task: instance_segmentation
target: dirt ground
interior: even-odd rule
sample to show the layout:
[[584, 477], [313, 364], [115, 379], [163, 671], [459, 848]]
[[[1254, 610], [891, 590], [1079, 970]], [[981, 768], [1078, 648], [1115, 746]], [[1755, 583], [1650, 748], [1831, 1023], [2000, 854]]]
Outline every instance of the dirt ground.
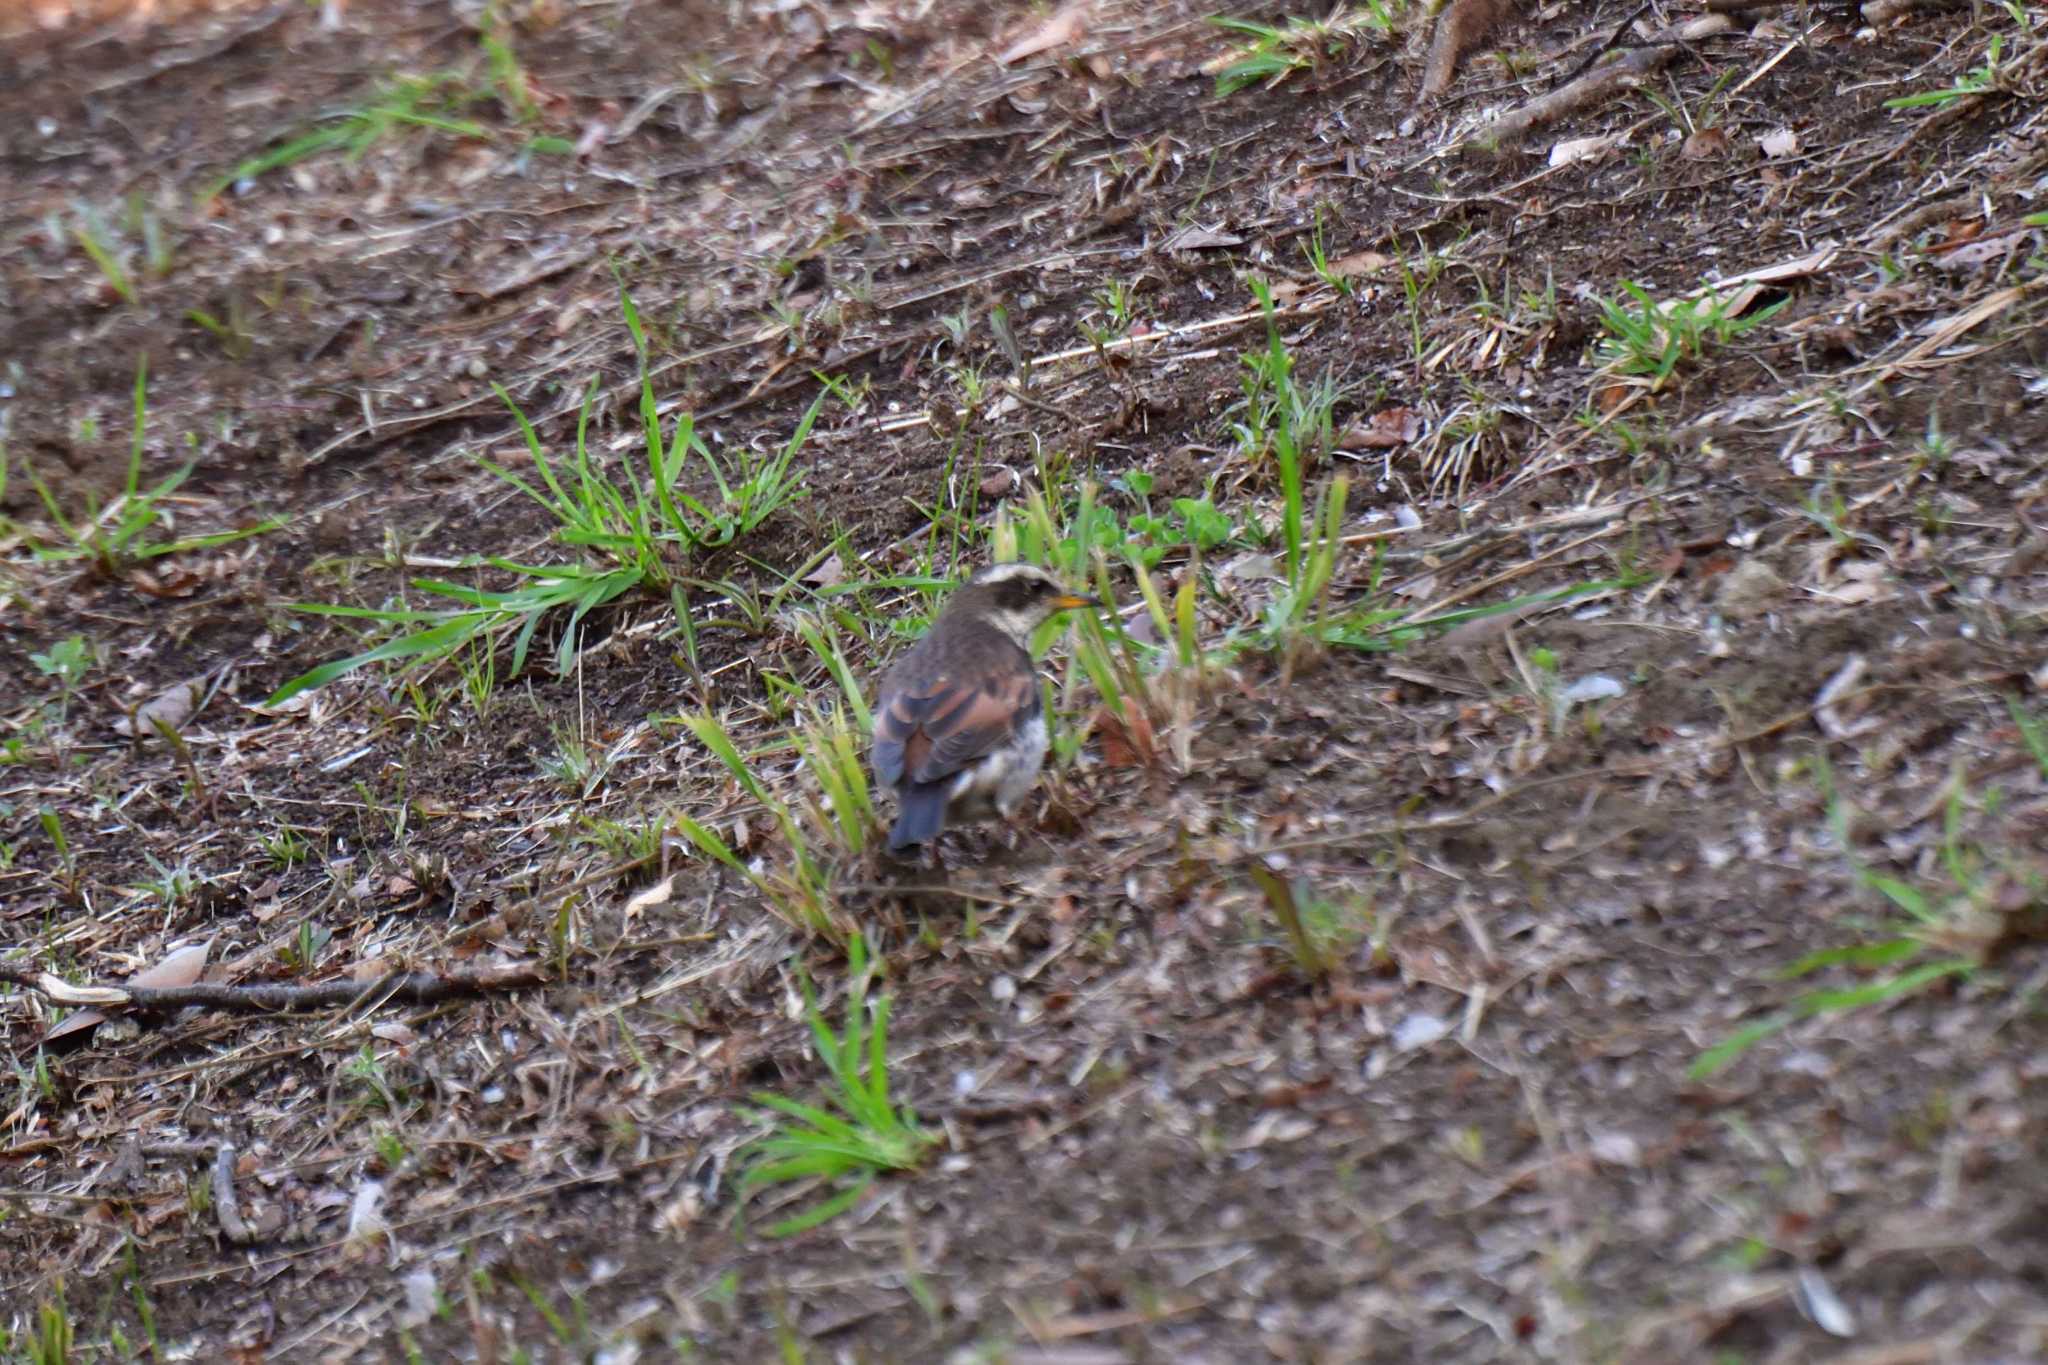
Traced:
[[[1451, 1361], [1993, 1362], [2048, 1359], [2048, 953], [2048, 226], [2048, 33], [2033, 6], [1750, 6], [1700, 29], [1682, 7], [1524, 6], [1474, 43], [1442, 95], [1421, 95], [1432, 29], [1419, 10], [1303, 36], [1271, 9], [1273, 79], [1220, 95], [1217, 76], [1258, 39], [1182, 4], [536, 0], [484, 6], [288, 0], [108, 13], [0, 9], [0, 939], [12, 1083], [0, 1087], [0, 1322], [8, 1360]], [[1255, 278], [1297, 375], [1336, 383], [1333, 449], [1311, 449], [1311, 491], [1349, 480], [1327, 612], [1416, 630], [1261, 635], [1278, 549], [1251, 533], [1151, 568], [1165, 594], [1189, 582], [1210, 670], [1158, 676], [1153, 744], [1113, 719], [1056, 643], [1057, 755], [1021, 829], [948, 834], [941, 869], [835, 863], [832, 894], [884, 959], [891, 1083], [940, 1143], [814, 1231], [765, 1236], [808, 1192], [736, 1193], [763, 1092], [821, 1093], [799, 982], [840, 1015], [846, 960], [677, 832], [687, 816], [775, 866], [786, 840], [677, 718], [709, 704], [787, 800], [811, 791], [789, 748], [788, 693], [833, 685], [795, 625], [801, 610], [840, 611], [864, 674], [885, 660], [920, 575], [966, 573], [1041, 492], [1059, 509], [1086, 482], [1119, 518], [1204, 495], [1233, 522], [1277, 525], [1283, 494], [1240, 443], [1247, 355], [1270, 345]], [[375, 640], [374, 623], [297, 608], [423, 606], [418, 578], [504, 586], [482, 562], [571, 559], [545, 514], [477, 459], [535, 473], [496, 384], [565, 452], [593, 378], [592, 449], [636, 451], [639, 385], [621, 285], [643, 320], [655, 395], [724, 451], [779, 447], [830, 376], [836, 386], [798, 460], [807, 492], [752, 533], [687, 565], [688, 637], [667, 595], [630, 595], [586, 618], [558, 674], [559, 618], [480, 692], [456, 668], [366, 668], [273, 707], [280, 683]], [[199, 1007], [80, 1028], [33, 974], [112, 984], [195, 943], [223, 983], [350, 983], [378, 970], [529, 969], [542, 984], [428, 1003], [249, 1013]], [[1632, 283], [1676, 312], [1722, 310], [1646, 375], [1608, 321]], [[190, 460], [141, 543], [281, 525], [160, 555], [70, 553]], [[1636, 78], [1523, 131], [1498, 123], [1584, 74], [1606, 50]], [[1294, 953], [1253, 870], [1270, 868], [1318, 918], [1328, 971]], [[248, 163], [311, 129], [365, 136], [271, 169]], [[1135, 574], [1104, 556], [1124, 624], [1149, 623]], [[148, 359], [140, 485], [127, 486], [138, 364]], [[161, 733], [137, 706], [183, 699]]]

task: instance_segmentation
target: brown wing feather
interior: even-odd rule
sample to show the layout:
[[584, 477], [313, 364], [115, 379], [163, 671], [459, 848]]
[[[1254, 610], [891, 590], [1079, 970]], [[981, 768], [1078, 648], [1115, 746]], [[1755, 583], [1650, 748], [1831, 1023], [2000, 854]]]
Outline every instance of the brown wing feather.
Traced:
[[1005, 639], [1008, 650], [997, 649], [977, 660], [982, 666], [966, 672], [959, 653], [936, 657], [926, 650], [916, 650], [886, 679], [876, 712], [872, 759], [877, 776], [888, 786], [924, 785], [942, 781], [1002, 744], [1041, 707], [1030, 657]]
[[1038, 709], [1039, 697], [1030, 675], [1005, 673], [972, 680], [940, 676], [916, 692], [904, 691], [886, 695], [876, 721], [873, 760], [877, 775], [889, 786], [934, 783], [952, 775], [1002, 744]]
[[931, 741], [931, 750], [908, 768], [913, 782], [935, 782], [957, 772], [1009, 740], [1022, 722], [1037, 710], [1040, 698], [1029, 671], [985, 676], [970, 686], [965, 680], [951, 684], [934, 700], [940, 703], [934, 715], [922, 728]]

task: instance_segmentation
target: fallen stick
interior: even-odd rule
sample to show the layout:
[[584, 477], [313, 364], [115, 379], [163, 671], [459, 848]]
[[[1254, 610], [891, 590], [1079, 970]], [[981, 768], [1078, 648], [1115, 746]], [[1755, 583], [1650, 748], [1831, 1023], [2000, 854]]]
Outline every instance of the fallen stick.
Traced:
[[51, 974], [0, 967], [0, 980], [33, 990], [58, 1003], [106, 1009], [159, 1011], [195, 1006], [245, 1012], [267, 1012], [346, 1007], [368, 1002], [418, 1004], [434, 1003], [451, 998], [541, 985], [547, 980], [545, 972], [531, 964], [513, 964], [466, 973], [391, 972], [361, 981], [346, 980], [307, 985], [268, 983], [244, 985], [202, 983], [174, 986], [77, 986]]
[[236, 1150], [233, 1144], [223, 1141], [216, 1148], [211, 1170], [213, 1202], [223, 1235], [231, 1244], [244, 1245], [254, 1240], [253, 1233], [241, 1216], [239, 1199], [234, 1182]]
[[1647, 41], [1648, 45], [1624, 51], [1616, 61], [1590, 71], [1558, 89], [1524, 104], [1475, 131], [1463, 144], [1470, 150], [1493, 151], [1515, 144], [1532, 131], [1634, 89], [1681, 54], [1684, 44], [1733, 30], [1726, 16], [1708, 15], [1662, 31]]

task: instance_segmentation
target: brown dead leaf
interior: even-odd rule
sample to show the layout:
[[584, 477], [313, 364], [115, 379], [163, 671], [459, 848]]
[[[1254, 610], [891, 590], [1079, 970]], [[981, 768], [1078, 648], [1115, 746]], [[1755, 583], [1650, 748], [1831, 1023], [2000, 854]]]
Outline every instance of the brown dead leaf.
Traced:
[[1159, 249], [1169, 252], [1227, 248], [1242, 244], [1244, 240], [1241, 236], [1218, 229], [1189, 224], [1175, 231], [1161, 243]]
[[145, 701], [112, 723], [116, 732], [126, 736], [147, 738], [161, 734], [160, 726], [174, 733], [181, 732], [195, 713], [206, 695], [208, 675], [202, 675], [175, 684]]
[[2001, 262], [2033, 236], [2031, 228], [2017, 227], [1984, 236], [1975, 231], [1930, 249], [1930, 255], [1937, 256], [1945, 268], [1959, 269]]
[[1008, 48], [997, 59], [999, 64], [1007, 65], [1050, 50], [1071, 45], [1087, 31], [1092, 0], [1073, 0]]
[[1360, 250], [1335, 258], [1327, 263], [1327, 273], [1338, 278], [1355, 278], [1380, 272], [1393, 264], [1393, 258], [1372, 250]]
[[[153, 988], [177, 987], [195, 984], [204, 973], [212, 939], [200, 943], [182, 946], [169, 953], [157, 963], [130, 978], [126, 985]], [[85, 1008], [76, 1011], [47, 1031], [42, 1040], [46, 1045], [74, 1035], [87, 1034], [106, 1021], [108, 1016], [95, 1008]], [[80, 1036], [75, 1042], [82, 1043], [87, 1040]]]
[[1346, 427], [1337, 440], [1337, 448], [1349, 451], [1396, 448], [1411, 443], [1423, 433], [1424, 425], [1421, 414], [1411, 407], [1397, 406], [1380, 410], [1363, 422], [1355, 422]]
[[1987, 223], [1981, 218], [1950, 220], [1946, 225], [1944, 240], [1930, 249], [1937, 252], [1950, 250], [1977, 239], [1983, 234]]
[[1151, 721], [1142, 710], [1131, 707], [1128, 721], [1106, 706], [1098, 709], [1092, 723], [1101, 740], [1104, 762], [1112, 767], [1128, 767], [1149, 766], [1154, 762], [1157, 750]]
[[1610, 415], [1622, 406], [1635, 392], [1631, 386], [1619, 384], [1607, 384], [1596, 390], [1594, 397], [1595, 403], [1602, 415]]
[[1725, 130], [1718, 127], [1710, 127], [1696, 130], [1686, 138], [1681, 148], [1681, 158], [1688, 160], [1702, 160], [1719, 159], [1727, 154], [1730, 146], [1730, 140]]
[[167, 570], [161, 576], [149, 570], [138, 568], [130, 571], [127, 577], [130, 585], [147, 596], [163, 599], [189, 598], [205, 584], [199, 575], [183, 569]]
[[1275, 1084], [1261, 1091], [1258, 1096], [1258, 1103], [1261, 1108], [1270, 1109], [1298, 1107], [1309, 1099], [1320, 1095], [1331, 1088], [1332, 1080], [1326, 1075], [1305, 1082]]

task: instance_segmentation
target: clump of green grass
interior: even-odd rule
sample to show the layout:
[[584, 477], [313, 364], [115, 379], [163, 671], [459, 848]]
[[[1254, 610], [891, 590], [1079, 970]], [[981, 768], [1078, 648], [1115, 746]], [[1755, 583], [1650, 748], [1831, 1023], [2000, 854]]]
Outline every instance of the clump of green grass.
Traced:
[[158, 212], [139, 191], [128, 196], [123, 215], [111, 222], [99, 211], [85, 202], [75, 206], [67, 232], [62, 214], [52, 213], [46, 221], [46, 231], [54, 241], [67, 236], [93, 264], [112, 293], [131, 306], [139, 303], [139, 276], [160, 280], [171, 272], [174, 254], [173, 242]]
[[228, 187], [333, 151], [341, 151], [351, 163], [394, 132], [407, 128], [427, 129], [470, 139], [487, 140], [491, 133], [484, 125], [452, 115], [477, 98], [466, 79], [451, 71], [422, 76], [406, 75], [387, 80], [361, 105], [330, 115], [324, 125], [296, 134], [240, 162], [201, 190], [200, 199], [211, 200]]
[[[1991, 847], [1969, 837], [1963, 829], [1970, 800], [1960, 773], [1951, 778], [1939, 844], [1940, 880], [1908, 880], [1875, 870], [1857, 859], [1849, 833], [1850, 811], [1824, 759], [1815, 758], [1815, 775], [1827, 805], [1829, 827], [1860, 886], [1879, 895], [1904, 917], [1881, 923], [1872, 941], [1816, 951], [1789, 964], [1776, 975], [1794, 981], [1829, 971], [1845, 971], [1865, 978], [1852, 985], [1816, 987], [1705, 1051], [1689, 1069], [1694, 1078], [1709, 1076], [1729, 1065], [1754, 1045], [1804, 1018], [1838, 1014], [1910, 998], [1951, 977], [1968, 977], [1983, 967], [2001, 946], [2023, 932], [2038, 933], [2048, 922], [2048, 866], [2039, 857]], [[2039, 721], [2011, 703], [2016, 724], [2044, 776], [2048, 776], [2048, 735]], [[1996, 805], [1987, 796], [1978, 805]]]
[[0, 1328], [0, 1350], [7, 1351], [9, 1359], [19, 1358], [29, 1365], [72, 1365], [79, 1357], [75, 1354], [75, 1331], [69, 1311], [64, 1303], [60, 1287], [56, 1298], [39, 1302], [32, 1320], [19, 1334]]
[[[2019, 63], [2018, 55], [2009, 62], [2005, 56], [2005, 34], [1993, 33], [1989, 38], [1984, 62], [1957, 79], [1946, 89], [1919, 92], [1885, 100], [1885, 108], [1893, 110], [1928, 108], [1945, 109], [1963, 99], [1992, 93], [2008, 87]], [[2002, 0], [2002, 6], [2018, 27], [2022, 38], [2034, 37], [2039, 21], [2029, 14], [2023, 0]]]
[[60, 690], [57, 720], [60, 725], [67, 719], [71, 703], [84, 679], [100, 661], [98, 646], [81, 635], [75, 634], [52, 644], [48, 651], [29, 653], [30, 662], [37, 672], [55, 681]]
[[159, 533], [173, 525], [172, 496], [197, 467], [196, 458], [152, 486], [144, 487], [142, 475], [148, 367], [146, 355], [138, 363], [132, 403], [133, 427], [125, 482], [120, 496], [103, 505], [88, 489], [82, 516], [68, 517], [58, 499], [33, 466], [23, 466], [56, 531], [55, 540], [30, 538], [34, 557], [47, 561], [84, 561], [99, 575], [112, 579], [149, 560], [197, 549], [212, 548], [283, 527], [283, 518], [271, 518], [245, 528], [196, 536], [159, 539]]
[[1209, 22], [1250, 41], [1215, 73], [1215, 94], [1221, 98], [1256, 85], [1269, 89], [1298, 73], [1317, 71], [1344, 55], [1364, 34], [1390, 34], [1402, 0], [1368, 0], [1363, 11], [1355, 14], [1340, 6], [1327, 19], [1311, 20], [1290, 16], [1280, 25], [1234, 17], [1212, 16]]
[[1263, 540], [1264, 528], [1215, 505], [1213, 488], [1200, 497], [1176, 496], [1159, 509], [1150, 501], [1155, 479], [1143, 470], [1130, 470], [1114, 479], [1111, 486], [1139, 505], [1126, 519], [1128, 530], [1121, 546], [1127, 556], [1149, 569], [1172, 557], [1194, 557], [1227, 547], [1249, 548]]
[[226, 305], [224, 317], [196, 307], [187, 309], [184, 315], [186, 319], [210, 334], [219, 344], [227, 358], [236, 362], [244, 361], [253, 353], [255, 337], [251, 329], [246, 307], [240, 295], [231, 295]]
[[[1139, 505], [1122, 523], [1091, 480], [1076, 479], [1058, 459], [1040, 458], [1039, 488], [1027, 492], [1019, 518], [999, 506], [988, 543], [993, 558], [1039, 562], [1111, 602], [1129, 599], [1115, 590], [1127, 575], [1150, 616], [1151, 640], [1133, 638], [1116, 612], [1075, 617], [1069, 695], [1078, 673], [1124, 726], [1135, 747], [1144, 747], [1159, 721], [1169, 721], [1183, 762], [1192, 702], [1216, 670], [1247, 650], [1276, 655], [1286, 672], [1320, 648], [1393, 651], [1470, 620], [1632, 586], [1642, 576], [1630, 573], [1420, 618], [1410, 606], [1393, 604], [1381, 589], [1381, 561], [1374, 560], [1348, 597], [1338, 591], [1348, 558], [1344, 532], [1350, 486], [1342, 474], [1315, 484], [1312, 469], [1330, 450], [1333, 409], [1343, 391], [1327, 378], [1305, 388], [1295, 379], [1296, 363], [1279, 331], [1270, 290], [1256, 280], [1252, 286], [1267, 314], [1267, 343], [1245, 356], [1246, 396], [1231, 427], [1241, 452], [1270, 467], [1273, 501], [1224, 514], [1210, 498], [1178, 500], [1173, 524], [1152, 510], [1150, 479], [1135, 471], [1119, 478], [1117, 488]], [[1226, 549], [1267, 555], [1272, 564], [1263, 590], [1229, 589], [1205, 567], [1207, 555]], [[1152, 574], [1170, 556], [1180, 563], [1180, 581], [1169, 601]], [[1078, 738], [1055, 734], [1055, 753], [1063, 757]], [[1179, 526], [1186, 538], [1161, 544], [1163, 526]], [[1064, 619], [1047, 627], [1049, 636], [1065, 629]]]
[[873, 719], [851, 667], [835, 637], [829, 636], [814, 625], [805, 622], [801, 630], [843, 688], [843, 700], [836, 704], [809, 704], [804, 707], [804, 719], [793, 735], [804, 768], [821, 793], [822, 805], [815, 811], [816, 822], [846, 854], [859, 858], [880, 826], [868, 783], [865, 762], [866, 737], [872, 733]]
[[[744, 860], [717, 831], [687, 815], [676, 816], [676, 828], [690, 844], [751, 884], [777, 916], [806, 935], [843, 945], [855, 932], [852, 921], [835, 899], [832, 865], [806, 829], [797, 810], [779, 797], [752, 767], [722, 723], [708, 712], [681, 717], [682, 722], [739, 785], [773, 820], [789, 851], [789, 862], [781, 868]], [[838, 735], [826, 732], [821, 742], [832, 749], [832, 762], [839, 762]], [[871, 807], [864, 817], [872, 823]]]
[[[995, 560], [1021, 559], [1044, 564], [1069, 581], [1088, 584], [1106, 604], [1116, 601], [1105, 550], [1123, 544], [1114, 513], [1101, 506], [1093, 480], [1082, 480], [1071, 508], [1058, 516], [1047, 498], [1035, 488], [1027, 494], [1023, 521], [1012, 525], [1005, 509], [999, 508], [993, 538]], [[1116, 613], [1065, 613], [1044, 625], [1036, 644], [1042, 648], [1073, 628], [1073, 660], [1108, 707], [1129, 725], [1133, 719], [1131, 705], [1150, 711], [1143, 666]]]
[[[592, 456], [587, 427], [598, 384], [593, 376], [578, 416], [573, 457], [553, 460], [523, 412], [504, 390], [497, 390], [518, 424], [539, 478], [538, 483], [479, 457], [479, 463], [550, 514], [557, 543], [583, 555], [569, 564], [533, 565], [488, 555], [475, 562], [513, 577], [510, 589], [484, 589], [430, 577], [411, 580], [414, 590], [456, 605], [420, 609], [300, 603], [303, 612], [364, 621], [399, 632], [368, 649], [318, 666], [284, 684], [270, 699], [272, 705], [372, 664], [402, 659], [436, 664], [480, 644], [511, 640], [510, 676], [523, 669], [535, 632], [544, 620], [566, 613], [554, 659], [558, 672], [567, 672], [575, 655], [579, 626], [587, 614], [638, 590], [661, 596], [687, 577], [680, 570], [691, 558], [736, 543], [804, 493], [805, 478], [793, 465], [821, 409], [824, 394], [812, 403], [778, 453], [716, 455], [697, 433], [692, 414], [682, 413], [665, 433], [653, 391], [645, 335], [629, 295], [621, 289], [622, 310], [639, 353], [644, 465], [612, 469]], [[685, 475], [694, 470], [716, 490], [699, 499], [685, 488]]]
[[[1469, 621], [1635, 586], [1644, 576], [1633, 572], [1423, 617], [1382, 592], [1382, 560], [1374, 559], [1346, 590], [1348, 481], [1342, 474], [1315, 479], [1333, 444], [1334, 412], [1345, 390], [1328, 376], [1305, 385], [1280, 330], [1271, 289], [1256, 279], [1251, 286], [1266, 315], [1266, 342], [1243, 357], [1245, 397], [1233, 410], [1229, 431], [1241, 459], [1264, 471], [1263, 493], [1220, 509], [1214, 495], [1177, 499], [1164, 512], [1152, 503], [1153, 480], [1142, 471], [1126, 471], [1111, 486], [1134, 506], [1121, 520], [1093, 480], [1076, 477], [1069, 460], [1042, 451], [1034, 489], [996, 509], [985, 547], [990, 559], [1037, 562], [1111, 603], [1139, 596], [1151, 627], [1144, 640], [1126, 629], [1121, 612], [1077, 614], [1048, 624], [1040, 648], [1072, 624], [1072, 645], [1064, 697], [1070, 704], [1082, 685], [1095, 693], [1143, 759], [1151, 760], [1153, 735], [1166, 724], [1175, 755], [1185, 768], [1193, 705], [1212, 676], [1247, 650], [1278, 656], [1285, 672], [1319, 649], [1396, 650]], [[959, 542], [971, 519], [932, 513], [934, 546], [943, 528], [953, 528], [952, 554], [973, 553]], [[1063, 761], [1077, 751], [1085, 734], [1055, 730], [1052, 751]], [[1250, 572], [1216, 575], [1207, 561], [1231, 551]], [[1180, 581], [1168, 592], [1154, 574], [1171, 560]]]
[[1316, 206], [1314, 224], [1310, 239], [1302, 248], [1304, 261], [1320, 281], [1338, 295], [1347, 299], [1353, 296], [1354, 284], [1352, 278], [1333, 267], [1325, 242], [1325, 207], [1320, 201]]
[[1649, 378], [1652, 388], [1661, 386], [1682, 363], [1699, 360], [1710, 350], [1730, 343], [1771, 319], [1786, 305], [1784, 300], [1738, 316], [1733, 313], [1733, 297], [1712, 294], [1659, 302], [1637, 283], [1623, 280], [1621, 287], [1626, 299], [1600, 299], [1601, 323], [1607, 335], [1596, 347], [1596, 358], [1603, 368], [1615, 373]]
[[127, 304], [134, 305], [140, 301], [130, 273], [114, 248], [92, 222], [83, 219], [73, 225], [72, 234], [75, 242], [94, 264], [108, 284]]
[[848, 983], [844, 1029], [836, 1032], [824, 1016], [807, 975], [798, 974], [814, 1045], [830, 1076], [823, 1102], [815, 1106], [769, 1092], [754, 1092], [753, 1099], [767, 1109], [754, 1115], [770, 1129], [742, 1152], [738, 1191], [742, 1206], [762, 1188], [816, 1180], [832, 1193], [817, 1203], [762, 1230], [770, 1237], [785, 1237], [819, 1225], [851, 1207], [880, 1173], [915, 1169], [938, 1140], [938, 1134], [918, 1126], [914, 1112], [892, 1100], [887, 1055], [888, 996], [867, 999], [871, 974], [865, 937], [856, 934], [847, 941]]
[[1298, 973], [1311, 983], [1325, 979], [1363, 938], [1369, 926], [1369, 908], [1362, 902], [1341, 903], [1315, 893], [1304, 881], [1283, 877], [1261, 862], [1253, 860], [1246, 869], [1282, 930], [1288, 953]]
[[1240, 459], [1255, 476], [1271, 476], [1298, 481], [1304, 472], [1328, 456], [1335, 444], [1334, 411], [1345, 396], [1345, 389], [1328, 371], [1310, 383], [1296, 377], [1294, 359], [1280, 334], [1272, 292], [1266, 281], [1255, 277], [1248, 282], [1266, 318], [1267, 346], [1246, 353], [1241, 359], [1240, 381], [1245, 398], [1232, 409], [1238, 415], [1228, 429]]

